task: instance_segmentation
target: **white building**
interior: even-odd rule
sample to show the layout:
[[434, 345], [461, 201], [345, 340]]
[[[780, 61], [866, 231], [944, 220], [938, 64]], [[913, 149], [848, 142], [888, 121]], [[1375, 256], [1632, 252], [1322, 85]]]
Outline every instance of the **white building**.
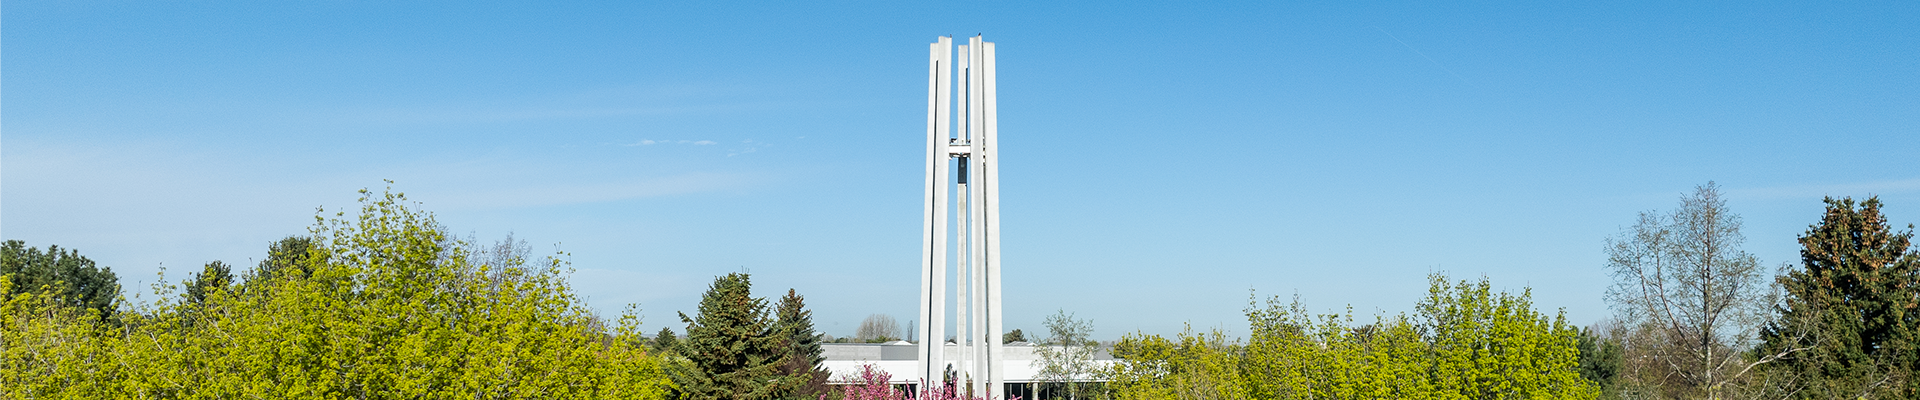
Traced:
[[[903, 340], [885, 343], [822, 343], [823, 365], [833, 374], [829, 382], [838, 383], [847, 382], [858, 377], [863, 365], [872, 365], [892, 376], [891, 384], [918, 386], [917, 354], [920, 346]], [[1035, 400], [1039, 371], [1041, 367], [1037, 346], [1027, 342], [1012, 342], [1001, 346], [1002, 354], [1005, 388], [1008, 397], [1019, 396], [1023, 399]], [[944, 358], [953, 371], [967, 371], [961, 364], [960, 346], [946, 342]], [[1092, 358], [1096, 368], [1105, 368], [1113, 363], [1115, 359], [1104, 349], [1100, 349]], [[1085, 377], [1080, 381], [1098, 381], [1093, 377]]]

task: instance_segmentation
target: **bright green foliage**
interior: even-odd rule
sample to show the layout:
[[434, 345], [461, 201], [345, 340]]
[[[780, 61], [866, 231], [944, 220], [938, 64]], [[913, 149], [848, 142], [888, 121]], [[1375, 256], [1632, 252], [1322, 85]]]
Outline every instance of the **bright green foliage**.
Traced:
[[1874, 197], [1857, 204], [1851, 199], [1828, 199], [1825, 217], [1800, 238], [1803, 266], [1777, 279], [1787, 294], [1777, 320], [1763, 329], [1760, 354], [1786, 354], [1773, 369], [1804, 383], [1793, 392], [1800, 398], [1868, 397], [1873, 398], [1915, 398], [1920, 395], [1920, 346], [1920, 295], [1920, 254], [1911, 249], [1912, 231], [1894, 233], [1880, 211], [1881, 203]]
[[1551, 318], [1534, 311], [1529, 294], [1494, 293], [1487, 281], [1455, 283], [1434, 275], [1428, 297], [1419, 304], [1416, 316], [1377, 317], [1372, 325], [1354, 326], [1352, 314], [1311, 315], [1297, 300], [1287, 304], [1276, 298], [1249, 306], [1250, 339], [1243, 347], [1230, 344], [1217, 332], [1210, 336], [1183, 334], [1177, 343], [1156, 336], [1130, 335], [1115, 346], [1115, 355], [1122, 360], [1109, 373], [1114, 396], [1123, 399], [1175, 398], [1322, 399], [1593, 399], [1599, 392], [1593, 383], [1580, 377], [1578, 333], [1562, 316]]
[[1344, 398], [1439, 398], [1433, 376], [1429, 376], [1429, 361], [1420, 335], [1404, 318], [1378, 319], [1373, 325], [1352, 328], [1352, 314], [1311, 316], [1297, 300], [1285, 306], [1275, 297], [1262, 309], [1249, 307], [1250, 337], [1243, 358], [1242, 370], [1249, 397], [1259, 399]]
[[121, 397], [114, 382], [126, 376], [113, 362], [117, 356], [109, 345], [111, 329], [96, 309], [75, 307], [60, 300], [62, 294], [51, 289], [21, 292], [12, 280], [15, 275], [0, 275], [0, 293], [9, 293], [0, 300], [0, 398], [14, 399], [33, 398], [100, 398]]
[[1418, 307], [1428, 346], [1429, 374], [1441, 399], [1562, 398], [1594, 398], [1598, 389], [1578, 375], [1577, 329], [1566, 322], [1564, 312], [1550, 320], [1547, 316], [1533, 311], [1530, 289], [1517, 296], [1506, 293], [1493, 293], [1489, 282], [1483, 279], [1478, 282], [1460, 281], [1449, 287], [1443, 277], [1433, 276], [1429, 296]]
[[828, 391], [827, 381], [831, 374], [823, 365], [822, 335], [814, 329], [810, 311], [805, 308], [804, 299], [794, 290], [790, 289], [785, 297], [781, 298], [776, 308], [777, 319], [775, 327], [789, 352], [785, 363], [780, 366], [779, 371], [786, 379], [783, 397], [789, 399], [817, 400]]
[[1230, 400], [1247, 399], [1247, 385], [1239, 368], [1241, 346], [1228, 340], [1220, 329], [1204, 334], [1196, 334], [1189, 329], [1172, 341], [1156, 335], [1126, 334], [1111, 349], [1112, 355], [1126, 362], [1117, 363], [1104, 375], [1108, 381], [1106, 385], [1117, 400], [1149, 400], [1170, 399], [1193, 400]]
[[[201, 304], [191, 309], [174, 300], [173, 286], [156, 285], [157, 301], [126, 313], [124, 328], [115, 329], [66, 308], [49, 306], [32, 295], [16, 296], [5, 303], [0, 385], [6, 397], [45, 398], [534, 398], [662, 398], [669, 388], [659, 360], [638, 347], [637, 316], [624, 315], [611, 333], [600, 329], [563, 281], [564, 263], [552, 258], [537, 267], [475, 265], [458, 241], [450, 240], [430, 215], [409, 209], [402, 194], [365, 192], [357, 219], [319, 217], [306, 255], [282, 258], [298, 263], [280, 267], [312, 273], [263, 275], [242, 291], [206, 290]], [[525, 278], [506, 283], [484, 278], [497, 269]]]
[[688, 361], [674, 371], [672, 377], [685, 399], [752, 400], [779, 398], [788, 380], [779, 370], [790, 353], [768, 316], [766, 300], [750, 296], [750, 278], [745, 274], [733, 273], [716, 279], [699, 304], [696, 318], [679, 315], [688, 326], [686, 335], [679, 345], [679, 354]]
[[1082, 398], [1097, 390], [1087, 381], [1098, 376], [1101, 372], [1092, 361], [1099, 348], [1099, 344], [1091, 339], [1094, 328], [1091, 321], [1077, 318], [1062, 309], [1055, 314], [1047, 317], [1043, 322], [1050, 335], [1035, 349], [1038, 370], [1035, 375], [1036, 380], [1059, 389], [1069, 398]]
[[26, 247], [23, 241], [9, 240], [0, 245], [0, 275], [13, 275], [13, 289], [3, 292], [7, 295], [38, 292], [44, 287], [54, 288], [53, 301], [71, 306], [94, 310], [111, 318], [114, 314], [114, 304], [119, 295], [120, 288], [117, 276], [108, 268], [96, 267], [95, 263], [71, 249], [62, 249], [56, 245], [50, 245], [43, 253], [40, 249]]

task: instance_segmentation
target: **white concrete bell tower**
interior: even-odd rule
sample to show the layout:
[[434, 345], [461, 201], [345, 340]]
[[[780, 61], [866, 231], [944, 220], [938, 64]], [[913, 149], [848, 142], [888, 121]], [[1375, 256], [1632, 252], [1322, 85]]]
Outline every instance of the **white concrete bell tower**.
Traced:
[[[944, 372], [950, 367], [957, 377], [954, 383], [992, 400], [1005, 398], [1002, 356], [1002, 314], [994, 44], [976, 35], [966, 44], [955, 46], [950, 37], [941, 37], [930, 46], [927, 148], [920, 319], [916, 334], [920, 375], [931, 387], [942, 385]], [[955, 359], [949, 360], [945, 343], [949, 310], [954, 311]], [[951, 271], [959, 279], [952, 288], [956, 302], [949, 308], [947, 277]], [[964, 119], [955, 121], [956, 110]]]

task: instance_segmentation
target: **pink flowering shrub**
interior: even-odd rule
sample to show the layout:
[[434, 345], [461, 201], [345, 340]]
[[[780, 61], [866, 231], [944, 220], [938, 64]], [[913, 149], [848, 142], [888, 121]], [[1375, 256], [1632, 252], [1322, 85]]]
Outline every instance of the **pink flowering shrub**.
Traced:
[[[886, 372], [875, 369], [872, 364], [862, 366], [859, 376], [849, 380], [851, 385], [842, 386], [842, 400], [906, 400], [906, 393], [896, 389], [889, 382], [892, 376]], [[828, 400], [824, 394], [821, 400]]]
[[[878, 370], [871, 364], [862, 366], [860, 375], [846, 381], [847, 385], [842, 386], [842, 395], [840, 400], [903, 400], [916, 399], [915, 397], [908, 397], [908, 393], [897, 389], [890, 383], [891, 375], [883, 371]], [[944, 385], [938, 390], [927, 390], [924, 380], [921, 385], [922, 391], [916, 400], [989, 400], [982, 396], [969, 396], [959, 393], [956, 385]], [[1006, 400], [1021, 400], [1018, 395]], [[822, 396], [822, 400], [829, 400], [826, 396]]]

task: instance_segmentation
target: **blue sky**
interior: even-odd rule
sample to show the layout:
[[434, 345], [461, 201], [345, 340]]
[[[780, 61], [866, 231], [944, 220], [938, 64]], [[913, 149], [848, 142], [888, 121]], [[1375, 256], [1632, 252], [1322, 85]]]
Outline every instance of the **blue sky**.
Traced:
[[71, 247], [118, 272], [130, 292], [143, 291], [163, 265], [176, 280], [210, 260], [252, 265], [278, 237], [305, 232], [317, 207], [351, 208], [359, 188], [380, 188], [388, 178], [454, 230], [492, 241], [511, 232], [541, 251], [570, 251], [576, 289], [607, 314], [638, 302], [651, 329], [674, 325], [716, 274], [750, 270], [761, 295], [795, 288], [808, 297], [822, 331], [845, 336], [869, 313], [911, 318], [918, 274], [926, 42], [981, 33], [998, 44], [1008, 327], [1036, 331], [1043, 317], [1061, 308], [1093, 321], [1103, 339], [1129, 332], [1174, 333], [1186, 325], [1242, 331], [1248, 293], [1301, 297], [1313, 310], [1410, 311], [1433, 270], [1533, 292], [1537, 307], [1584, 324], [1606, 317], [1603, 243], [1642, 211], [1671, 209], [1693, 186], [1717, 180], [1746, 221], [1747, 249], [1769, 264], [1797, 261], [1795, 238], [1819, 217], [1822, 196], [1881, 196], [1893, 222], [1920, 223], [1920, 4], [1911, 2], [1567, 4], [1434, 2], [1238, 3], [761, 3], [10, 2], [0, 23], [0, 237]]

